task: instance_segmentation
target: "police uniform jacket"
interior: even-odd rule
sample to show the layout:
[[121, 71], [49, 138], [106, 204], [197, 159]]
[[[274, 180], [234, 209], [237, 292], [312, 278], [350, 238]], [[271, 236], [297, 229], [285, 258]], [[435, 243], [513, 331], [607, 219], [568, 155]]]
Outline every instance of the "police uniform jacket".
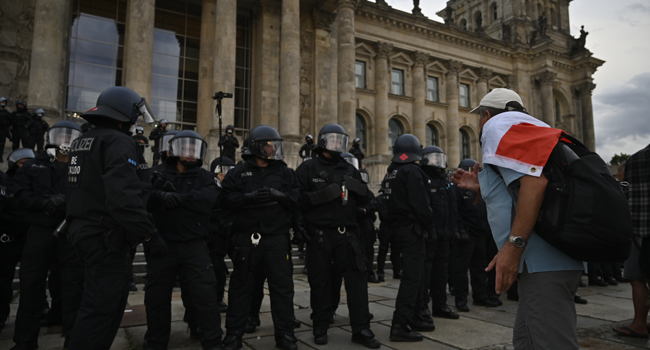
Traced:
[[437, 234], [439, 238], [451, 238], [456, 229], [457, 213], [457, 207], [456, 194], [448, 181], [443, 171], [427, 170], [425, 172], [430, 182], [430, 203], [433, 214], [433, 219]]
[[22, 112], [15, 111], [11, 113], [11, 117], [12, 125], [14, 130], [25, 130], [30, 128], [32, 122], [31, 113], [26, 110]]
[[180, 195], [181, 201], [178, 207], [171, 209], [163, 209], [158, 194], [165, 191], [164, 186], [164, 181], [159, 178], [152, 177], [153, 185], [152, 193], [148, 202], [148, 210], [152, 213], [156, 227], [162, 238], [167, 242], [183, 242], [201, 238], [208, 238], [211, 231], [210, 215], [221, 191], [215, 179], [214, 174], [200, 167], [189, 169], [181, 173], [177, 172], [175, 158], [168, 160], [169, 165], [156, 170], [172, 183]]
[[0, 226], [0, 235], [4, 233], [11, 235], [21, 240], [25, 237], [16, 237], [26, 233], [29, 228], [29, 225], [23, 217], [21, 211], [16, 204], [15, 190], [14, 171], [8, 171], [7, 174], [0, 171], [0, 222], [2, 223]]
[[[235, 217], [234, 228], [235, 232], [241, 232], [248, 233], [257, 232], [263, 235], [275, 235], [288, 234], [292, 221], [293, 212], [299, 209], [301, 201], [298, 182], [294, 171], [288, 168], [284, 162], [278, 160], [270, 161], [266, 167], [259, 167], [256, 163], [254, 158], [249, 158], [227, 173], [223, 183], [224, 194], [221, 206], [234, 212]], [[264, 187], [273, 188], [283, 193], [287, 199], [286, 203], [260, 204], [250, 204], [245, 202], [244, 194], [255, 192]]]
[[45, 120], [37, 118], [35, 115], [31, 115], [32, 120], [30, 124], [29, 132], [31, 136], [43, 138], [45, 132], [49, 129], [49, 125]]
[[160, 149], [160, 142], [162, 138], [166, 132], [166, 129], [162, 129], [159, 127], [155, 127], [151, 132], [149, 138], [150, 139], [154, 141], [154, 151], [158, 152]]
[[141, 158], [136, 141], [115, 126], [110, 125], [97, 125], [72, 142], [67, 175], [66, 200], [69, 229], [73, 244], [84, 238], [103, 234], [107, 231], [106, 227], [100, 225], [100, 218], [105, 217], [127, 230], [132, 240], [141, 240], [152, 236], [155, 231], [152, 217], [146, 210], [145, 204], [148, 195], [146, 183], [142, 181], [148, 173], [148, 168]]
[[[475, 192], [467, 189], [463, 189], [454, 184], [452, 190], [456, 191], [458, 214], [458, 227], [466, 230], [470, 234], [481, 236], [489, 233], [489, 225], [487, 221], [487, 213], [485, 203], [481, 197]], [[479, 197], [477, 202], [476, 199], [477, 195]], [[476, 200], [476, 206], [474, 204]]]
[[[365, 205], [372, 200], [372, 194], [368, 189], [364, 195], [348, 190], [348, 204], [343, 206], [341, 198], [336, 198], [328, 202], [317, 204], [311, 202], [307, 193], [320, 191], [333, 184], [343, 185], [344, 176], [349, 176], [362, 183], [359, 171], [353, 166], [340, 157], [335, 160], [320, 156], [302, 163], [295, 172], [300, 183], [303, 202], [301, 209], [306, 222], [317, 227], [326, 227], [331, 228], [357, 226], [357, 207]], [[327, 174], [326, 178], [321, 177], [321, 173]]]
[[423, 230], [428, 232], [434, 227], [429, 196], [430, 189], [427, 175], [416, 165], [412, 163], [401, 164], [393, 162], [388, 168], [387, 173], [382, 183], [388, 211], [389, 220], [392, 227], [408, 226], [417, 222]]
[[304, 144], [303, 144], [299, 151], [299, 156], [303, 159], [306, 157], [312, 157], [313, 149], [313, 144], [306, 143]]
[[365, 204], [359, 207], [361, 209], [365, 209], [366, 211], [364, 215], [363, 210], [357, 210], [357, 220], [368, 220], [373, 223], [374, 223], [377, 217], [376, 214], [375, 197], [372, 191], [368, 190], [371, 199]]
[[1, 109], [3, 110], [0, 110], [0, 137], [7, 137], [9, 128], [12, 124], [11, 113], [5, 109]]

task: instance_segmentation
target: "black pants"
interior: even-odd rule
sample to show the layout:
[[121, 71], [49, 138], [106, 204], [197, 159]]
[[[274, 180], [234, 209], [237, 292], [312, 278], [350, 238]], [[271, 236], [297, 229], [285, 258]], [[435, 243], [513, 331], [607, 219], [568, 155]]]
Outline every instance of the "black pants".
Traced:
[[345, 284], [345, 289], [347, 294], [349, 314], [353, 333], [357, 333], [370, 328], [369, 324], [370, 318], [368, 302], [367, 278], [364, 270], [357, 267], [354, 259], [355, 253], [348, 240], [347, 233], [351, 234], [350, 239], [356, 240], [355, 232], [349, 231], [341, 235], [336, 228], [309, 228], [311, 240], [307, 244], [309, 259], [307, 263], [308, 271], [308, 279], [310, 286], [310, 303], [312, 310], [311, 318], [314, 324], [314, 334], [318, 334], [328, 328], [334, 302], [333, 293], [336, 285], [340, 286], [340, 282], [336, 283], [333, 279], [336, 273], [341, 274]]
[[6, 139], [9, 138], [8, 132], [3, 130], [0, 130], [0, 163], [4, 161], [5, 160], [4, 155], [4, 150], [6, 142]]
[[25, 129], [13, 129], [12, 132], [12, 151], [17, 149], [20, 148], [20, 144], [22, 141], [22, 148], [29, 148], [29, 134], [27, 130]]
[[264, 284], [266, 280], [266, 276], [263, 269], [257, 269], [255, 273], [255, 284], [254, 289], [252, 294], [252, 298], [251, 305], [249, 313], [249, 317], [258, 322], [259, 322], [259, 316], [264, 296]]
[[452, 279], [456, 294], [456, 300], [466, 300], [469, 292], [468, 287], [468, 269], [471, 276], [472, 296], [473, 300], [480, 300], [486, 298], [487, 280], [487, 273], [484, 269], [488, 266], [486, 251], [486, 235], [476, 235], [470, 234], [467, 242], [463, 244], [457, 244], [453, 258], [453, 268]]
[[392, 325], [400, 324], [404, 325], [408, 324], [415, 319], [417, 305], [423, 273], [425, 258], [425, 241], [423, 236], [415, 233], [412, 229], [407, 226], [393, 228], [393, 233], [395, 236], [402, 255], [403, 270], [395, 305], [395, 309], [393, 316]]
[[392, 230], [387, 224], [383, 223], [380, 225], [379, 238], [380, 244], [379, 246], [377, 260], [377, 272], [383, 274], [386, 258], [390, 247], [391, 252], [390, 261], [391, 261], [394, 272], [401, 272], [402, 268], [402, 263], [400, 247]]
[[62, 308], [60, 275], [58, 270], [59, 266], [57, 253], [60, 241], [52, 233], [56, 228], [31, 225], [27, 234], [20, 265], [20, 287], [21, 293], [17, 315], [13, 340], [18, 344], [37, 344], [43, 307], [42, 303], [48, 277], [48, 271], [51, 271], [49, 280], [50, 292], [52, 299], [51, 313], [60, 316]]
[[189, 292], [190, 302], [186, 302], [186, 306], [191, 307], [196, 320], [196, 324], [203, 332], [201, 343], [204, 349], [219, 344], [222, 334], [215, 290], [216, 281], [207, 247], [202, 239], [196, 239], [185, 242], [167, 242], [168, 251], [164, 257], [160, 258], [149, 257], [148, 265], [147, 284], [145, 295], [145, 304], [147, 315], [147, 331], [144, 337], [150, 347], [156, 349], [167, 349], [171, 330], [171, 298], [176, 276], [181, 276], [182, 283], [185, 287], [183, 293]]
[[433, 266], [433, 259], [437, 243], [430, 241], [425, 241], [425, 256], [421, 280], [420, 287], [417, 298], [417, 303], [415, 308], [416, 312], [428, 308], [428, 303], [430, 299], [429, 294], [429, 289], [431, 277], [431, 273]]
[[433, 258], [433, 262], [429, 287], [429, 292], [432, 303], [432, 309], [438, 309], [446, 306], [447, 299], [446, 288], [448, 279], [447, 276], [447, 267], [450, 248], [450, 239], [438, 237], [435, 247]]
[[152, 146], [152, 153], [153, 159], [152, 166], [158, 165], [158, 164], [160, 160], [160, 155], [159, 148], [154, 146], [153, 148]]
[[365, 217], [358, 222], [360, 235], [362, 238], [362, 245], [364, 253], [364, 257], [366, 264], [366, 272], [371, 275], [374, 274], [374, 244], [376, 240], [376, 236], [375, 229], [373, 222], [369, 219]]
[[14, 239], [12, 242], [0, 243], [0, 327], [4, 325], [10, 314], [10, 303], [13, 297], [13, 290], [12, 285], [15, 273], [15, 269], [21, 257], [24, 244], [24, 240]]
[[35, 145], [37, 147], [37, 151], [42, 151], [44, 148], [44, 138], [41, 134], [41, 136], [36, 136], [30, 135], [29, 138], [29, 144], [28, 148], [34, 149]]
[[74, 247], [84, 272], [83, 296], [81, 306], [78, 312], [68, 348], [70, 350], [84, 350], [88, 349], [101, 350], [109, 350], [116, 335], [123, 316], [128, 296], [128, 272], [130, 261], [130, 248], [126, 245], [118, 252], [108, 252], [104, 245], [102, 236], [92, 236], [79, 241]]
[[252, 246], [250, 234], [239, 233], [234, 236], [234, 246], [233, 257], [234, 269], [230, 279], [228, 307], [226, 321], [227, 334], [241, 337], [252, 306], [255, 293], [256, 279], [261, 269], [268, 280], [273, 321], [276, 339], [287, 335], [293, 337], [294, 333], [293, 328], [294, 313], [293, 306], [294, 291], [293, 286], [293, 268], [291, 260], [291, 247], [289, 241], [288, 234], [262, 236], [257, 247]]

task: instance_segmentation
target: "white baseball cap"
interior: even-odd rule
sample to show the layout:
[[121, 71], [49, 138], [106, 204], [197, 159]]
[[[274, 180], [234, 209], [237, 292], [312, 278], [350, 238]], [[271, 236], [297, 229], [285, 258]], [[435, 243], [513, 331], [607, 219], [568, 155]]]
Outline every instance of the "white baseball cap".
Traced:
[[506, 104], [513, 101], [518, 102], [523, 107], [523, 102], [521, 98], [517, 93], [512, 90], [504, 88], [496, 88], [483, 97], [478, 107], [471, 110], [470, 113], [478, 113], [478, 109], [481, 107], [489, 107], [499, 109], [507, 109]]

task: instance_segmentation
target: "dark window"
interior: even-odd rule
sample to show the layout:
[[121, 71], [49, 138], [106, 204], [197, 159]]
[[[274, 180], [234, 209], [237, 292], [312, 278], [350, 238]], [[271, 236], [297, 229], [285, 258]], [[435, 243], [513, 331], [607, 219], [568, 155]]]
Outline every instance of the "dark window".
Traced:
[[492, 14], [493, 20], [497, 20], [498, 18], [498, 12], [497, 8], [498, 8], [496, 3], [493, 3], [492, 6]]
[[469, 85], [467, 84], [462, 84], [461, 82], [460, 87], [460, 106], [462, 107], [469, 108], [470, 106]]
[[466, 19], [462, 19], [460, 23], [461, 27], [463, 30], [467, 30], [467, 21]]
[[360, 139], [361, 148], [364, 150], [368, 149], [367, 148], [366, 143], [366, 124], [363, 118], [358, 113], [356, 116], [356, 132], [355, 137]]
[[436, 127], [430, 124], [427, 124], [426, 129], [426, 146], [439, 146], [439, 136], [438, 131]]
[[468, 133], [464, 130], [463, 129], [459, 130], [460, 134], [461, 152], [461, 160], [471, 158], [470, 149], [470, 141]]
[[355, 79], [356, 87], [359, 88], [366, 88], [366, 79], [365, 66], [365, 62], [361, 61], [356, 61], [355, 64]]
[[389, 154], [393, 155], [393, 146], [398, 137], [402, 135], [404, 133], [404, 129], [402, 123], [395, 119], [390, 119], [389, 122]]
[[397, 69], [392, 69], [392, 94], [399, 95], [404, 95], [404, 74], [403, 70]]
[[431, 101], [439, 101], [438, 92], [438, 78], [432, 77], [428, 77], [427, 82], [427, 99]]
[[237, 17], [237, 34], [236, 46], [237, 50], [236, 59], [235, 103], [235, 113], [234, 124], [236, 133], [242, 140], [246, 138], [250, 129], [251, 82], [252, 54], [252, 21], [249, 12], [240, 12]]

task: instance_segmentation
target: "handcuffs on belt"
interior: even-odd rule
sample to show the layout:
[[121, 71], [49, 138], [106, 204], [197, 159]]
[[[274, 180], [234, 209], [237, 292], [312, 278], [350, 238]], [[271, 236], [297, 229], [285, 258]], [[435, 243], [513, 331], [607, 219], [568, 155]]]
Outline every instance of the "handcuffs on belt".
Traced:
[[[251, 240], [254, 247], [257, 247], [261, 239], [261, 235], [259, 233], [255, 232], [251, 234]], [[257, 238], [255, 237], [257, 234]]]
[[3, 233], [0, 237], [0, 243], [9, 243], [13, 241], [14, 239], [14, 237], [6, 234], [7, 233]]

